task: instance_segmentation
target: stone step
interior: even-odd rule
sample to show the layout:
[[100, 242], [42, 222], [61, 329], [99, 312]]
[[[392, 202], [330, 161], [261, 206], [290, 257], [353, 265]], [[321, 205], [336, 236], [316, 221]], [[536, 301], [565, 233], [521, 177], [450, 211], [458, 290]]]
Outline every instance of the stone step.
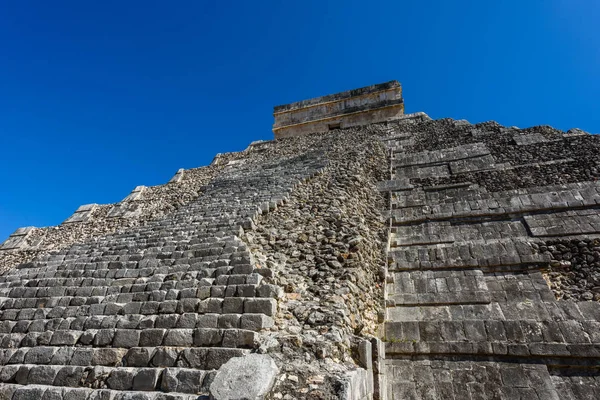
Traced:
[[574, 208], [578, 209], [595, 208], [600, 204], [600, 187], [592, 195], [585, 197], [577, 190], [566, 190], [549, 193], [540, 193], [473, 201], [459, 201], [452, 203], [436, 204], [425, 207], [414, 207], [391, 210], [392, 225], [413, 224], [419, 222], [461, 219], [480, 219], [484, 217], [512, 217], [526, 214], [546, 212], [564, 212]]
[[[6, 283], [19, 284], [20, 281], [24, 285], [31, 280], [30, 286], [52, 286], [54, 281], [60, 280], [78, 282], [88, 279], [111, 279], [136, 278], [150, 280], [168, 277], [172, 279], [184, 274], [197, 279], [214, 277], [215, 268], [207, 268], [208, 264], [197, 264], [191, 259], [185, 259], [186, 263], [167, 265], [162, 265], [161, 262], [147, 263], [141, 268], [137, 262], [118, 268], [114, 267], [108, 268], [110, 263], [103, 262], [84, 264], [66, 264], [70, 268], [50, 267], [39, 268], [36, 272], [32, 269], [23, 270], [2, 276], [1, 287], [7, 287]], [[224, 267], [229, 267], [231, 260], [223, 260]], [[225, 271], [220, 270], [219, 276]], [[234, 267], [232, 265], [226, 272]]]
[[494, 320], [498, 321], [509, 320], [521, 320], [545, 322], [549, 321], [553, 322], [575, 320], [581, 322], [600, 321], [600, 303], [595, 301], [575, 302], [570, 300], [560, 301], [533, 301], [527, 299], [520, 301], [495, 302], [488, 304], [445, 305], [437, 306], [413, 306], [387, 308], [388, 320], [393, 322], [434, 321]]
[[484, 143], [473, 143], [460, 146], [433, 151], [428, 151], [416, 153], [407, 153], [399, 155], [392, 160], [391, 163], [393, 167], [404, 167], [420, 165], [429, 165], [461, 160], [488, 155], [490, 152]]
[[387, 377], [387, 391], [391, 398], [396, 399], [501, 399], [558, 400], [562, 398], [558, 396], [545, 365], [513, 362], [503, 362], [480, 360], [457, 360], [449, 357], [436, 360], [416, 360], [390, 359], [385, 361], [385, 373]]
[[46, 365], [97, 366], [115, 367], [119, 366], [134, 367], [174, 367], [197, 368], [205, 370], [217, 369], [232, 357], [239, 357], [250, 353], [249, 349], [219, 347], [166, 347], [156, 346], [148, 347], [114, 348], [107, 347], [99, 348], [63, 346], [38, 346], [34, 347], [23, 348], [0, 349], [0, 365], [27, 364]]
[[421, 246], [417, 248], [392, 248], [388, 253], [388, 265], [390, 271], [451, 269], [456, 268], [497, 268], [510, 267], [528, 269], [536, 265], [546, 265], [551, 259], [551, 255], [535, 253], [536, 251], [527, 240], [511, 239], [496, 239], [498, 240], [484, 241], [458, 242], [451, 244], [442, 244], [431, 246]]
[[488, 273], [485, 277], [489, 293], [492, 301], [497, 302], [511, 302], [526, 301], [537, 302], [542, 301], [551, 302], [557, 299], [549, 287], [547, 282], [541, 272], [530, 271], [524, 273], [506, 272]]
[[[229, 260], [225, 263], [187, 264], [175, 264], [167, 266], [158, 266], [158, 263], [150, 267], [135, 269], [109, 269], [100, 267], [85, 269], [57, 270], [56, 267], [50, 267], [40, 268], [36, 271], [27, 270], [16, 273], [12, 270], [13, 274], [7, 274], [1, 277], [2, 281], [0, 287], [27, 286], [62, 286], [61, 280], [65, 282], [67, 286], [79, 286], [67, 283], [87, 282], [91, 279], [137, 279], [141, 282], [158, 282], [168, 280], [177, 280], [188, 276], [200, 280], [204, 278], [217, 278], [223, 275], [227, 276], [236, 275], [247, 276], [257, 272], [254, 268], [250, 269], [246, 263], [243, 267], [231, 265]], [[242, 268], [244, 272], [239, 272]]]
[[229, 297], [269, 297], [276, 298], [280, 296], [281, 289], [275, 285], [268, 284], [210, 285], [215, 282], [205, 282], [204, 284], [185, 287], [189, 285], [181, 285], [181, 289], [169, 287], [173, 285], [147, 284], [132, 284], [120, 286], [74, 287], [15, 287], [8, 290], [0, 290], [0, 305], [0, 309], [36, 307], [40, 305], [44, 307], [66, 306], [116, 302], [120, 303], [169, 300], [174, 301], [187, 298], [197, 298], [202, 299], [210, 297], [224, 298]]
[[76, 366], [43, 365], [27, 364], [14, 364], [0, 367], [0, 382], [4, 384], [35, 385], [43, 385], [74, 388], [104, 388], [117, 391], [129, 390], [138, 391], [160, 391], [169, 393], [208, 394], [208, 387], [214, 378], [216, 371], [209, 371], [187, 368], [134, 368], [130, 367]]
[[[459, 353], [464, 354], [506, 355], [579, 356], [600, 358], [600, 321], [580, 321], [569, 320], [565, 321], [497, 320], [464, 320], [462, 321], [426, 321], [386, 322], [385, 327], [386, 352], [392, 354], [430, 353], [443, 354]], [[584, 348], [588, 353], [584, 355]]]
[[235, 328], [223, 329], [207, 328], [185, 329], [154, 329], [141, 330], [125, 329], [90, 329], [85, 331], [67, 330], [21, 333], [0, 333], [0, 348], [32, 347], [38, 345], [63, 346], [108, 346], [128, 348], [146, 345], [145, 341], [152, 340], [153, 345], [158, 346], [193, 347], [218, 346], [236, 348], [253, 348], [257, 346], [259, 341], [259, 334], [254, 331]]
[[387, 285], [388, 300], [385, 304], [393, 306], [432, 305], [439, 304], [490, 303], [490, 296], [483, 273], [479, 270], [468, 270], [466, 271], [424, 271], [398, 272], [392, 273], [394, 283]]
[[8, 400], [49, 399], [66, 399], [89, 400], [201, 400], [205, 399], [208, 400], [208, 396], [198, 396], [198, 394], [168, 393], [136, 391], [118, 391], [106, 389], [94, 389], [78, 388], [60, 387], [44, 385], [30, 385], [4, 384], [0, 386], [0, 398]]
[[[129, 310], [133, 313], [139, 313], [143, 315], [151, 315], [175, 313], [222, 314], [261, 313], [270, 316], [274, 316], [277, 306], [277, 301], [273, 298], [225, 297], [227, 298], [185, 298], [181, 300], [161, 301], [146, 301], [123, 303], [100, 303], [88, 305], [46, 308], [13, 308], [0, 311], [0, 320], [23, 320], [65, 318], [96, 315], [114, 315], [123, 314]], [[134, 311], [139, 306], [139, 311]]]
[[443, 305], [456, 304], [487, 304], [491, 302], [491, 295], [486, 291], [471, 291], [466, 290], [458, 292], [412, 294], [389, 294], [386, 303], [386, 307], [421, 306]]
[[574, 190], [580, 193], [583, 197], [592, 196], [597, 196], [597, 185], [592, 182], [568, 184], [530, 187], [497, 192], [488, 192], [483, 188], [468, 182], [420, 188], [416, 188], [410, 191], [406, 190], [393, 193], [391, 199], [391, 205], [393, 209], [430, 206], [428, 207], [444, 204], [453, 204], [460, 201], [467, 202], [471, 205], [471, 208], [475, 208], [478, 201], [501, 199], [505, 202], [512, 197], [563, 191], [568, 190]]
[[21, 333], [55, 331], [65, 330], [86, 331], [92, 329], [137, 329], [142, 330], [155, 328], [165, 329], [222, 328], [220, 329], [235, 328], [256, 331], [271, 328], [274, 323], [273, 318], [262, 314], [242, 313], [220, 314], [208, 314], [184, 313], [178, 314], [144, 315], [138, 314], [116, 315], [99, 315], [62, 318], [9, 321], [0, 321], [0, 333]]
[[[77, 276], [68, 276], [74, 274], [57, 271], [44, 273], [48, 276], [36, 276], [42, 274], [34, 274], [23, 276], [12, 276], [10, 281], [1, 283], [0, 288], [17, 287], [44, 287], [67, 286], [83, 287], [88, 286], [111, 286], [115, 283], [127, 279], [134, 284], [141, 284], [173, 282], [186, 281], [201, 281], [205, 284], [210, 283], [219, 285], [236, 284], [258, 284], [262, 278], [260, 274], [253, 272], [246, 274], [228, 274], [234, 267], [210, 269], [191, 270], [188, 265], [180, 265], [179, 268], [175, 266], [157, 270], [152, 268], [140, 270], [141, 274], [129, 274], [130, 270], [90, 270], [86, 271], [78, 270]], [[203, 279], [212, 279], [212, 281], [203, 281]]]
[[425, 294], [458, 293], [465, 291], [485, 291], [488, 289], [483, 271], [471, 269], [472, 270], [455, 270], [435, 271], [436, 270], [392, 272], [391, 274], [393, 283], [388, 284], [387, 289], [387, 293], [391, 295]]
[[440, 222], [427, 222], [416, 225], [392, 227], [390, 235], [391, 243], [392, 247], [412, 246], [442, 243], [477, 241], [523, 237], [529, 236], [525, 225], [520, 221], [498, 221], [482, 222], [467, 224], [454, 224], [448, 221]]
[[596, 368], [579, 368], [576, 372], [573, 368], [565, 367], [548, 367], [551, 376], [552, 382], [558, 393], [560, 399], [596, 399], [600, 398], [600, 376]]
[[595, 363], [600, 362], [600, 343], [578, 343], [574, 344], [556, 343], [518, 343], [475, 341], [444, 341], [434, 342], [418, 342], [420, 341], [386, 343], [386, 356], [399, 355], [434, 355], [488, 356], [537, 357], [549, 357], [555, 359], [563, 359], [564, 364], [553, 360], [554, 365], [570, 365], [569, 358], [594, 359]]
[[548, 237], [557, 236], [580, 235], [585, 234], [587, 235], [600, 233], [600, 214], [598, 209], [592, 209], [590, 210], [585, 210], [561, 212], [557, 213], [533, 215], [524, 217], [525, 222], [532, 235], [536, 237]]

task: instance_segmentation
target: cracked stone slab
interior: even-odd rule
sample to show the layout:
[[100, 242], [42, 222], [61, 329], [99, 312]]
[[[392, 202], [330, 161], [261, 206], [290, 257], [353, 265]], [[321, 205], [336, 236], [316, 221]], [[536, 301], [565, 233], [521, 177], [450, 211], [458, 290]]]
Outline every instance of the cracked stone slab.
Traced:
[[279, 370], [272, 358], [267, 355], [251, 354], [244, 357], [234, 357], [221, 366], [216, 375], [214, 380], [210, 386], [210, 391], [212, 396], [215, 400], [236, 399], [241, 399], [256, 400], [263, 399], [270, 390], [274, 383]]

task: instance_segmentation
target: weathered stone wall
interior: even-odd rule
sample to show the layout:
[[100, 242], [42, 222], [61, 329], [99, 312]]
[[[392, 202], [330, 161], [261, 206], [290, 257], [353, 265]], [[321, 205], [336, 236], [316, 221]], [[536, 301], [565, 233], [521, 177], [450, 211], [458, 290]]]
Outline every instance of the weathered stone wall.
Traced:
[[316, 132], [328, 131], [333, 128], [345, 128], [396, 119], [403, 114], [404, 110], [401, 87], [398, 81], [391, 81], [386, 83], [362, 88], [275, 107], [274, 112], [275, 121], [273, 126], [273, 130], [277, 139]]
[[378, 122], [390, 121], [402, 118], [404, 114], [404, 109], [403, 104], [398, 104], [386, 105], [378, 104], [377, 108], [365, 108], [356, 112], [344, 115], [339, 115], [284, 127], [277, 130], [275, 134], [278, 139], [285, 138], [317, 132], [326, 132], [332, 130], [333, 126], [343, 129], [362, 126]]
[[465, 121], [441, 120], [417, 123], [400, 122], [389, 127], [388, 147], [392, 150], [392, 180], [379, 185], [390, 195], [390, 242], [386, 291], [386, 319], [385, 326], [387, 386], [389, 398], [439, 399], [487, 398], [566, 399], [595, 398], [600, 396], [600, 335], [600, 304], [596, 300], [598, 289], [598, 255], [600, 187], [597, 182], [600, 138], [575, 130], [565, 133], [548, 127], [506, 128], [492, 122], [472, 125]]

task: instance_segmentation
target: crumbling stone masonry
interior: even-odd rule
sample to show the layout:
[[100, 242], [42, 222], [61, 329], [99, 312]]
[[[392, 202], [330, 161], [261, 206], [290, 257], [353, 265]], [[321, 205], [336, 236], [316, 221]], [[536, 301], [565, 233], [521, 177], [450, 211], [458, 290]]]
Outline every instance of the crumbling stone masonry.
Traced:
[[600, 139], [577, 129], [565, 133], [545, 126], [522, 129], [446, 119], [432, 121], [423, 113], [404, 115], [400, 84], [395, 81], [275, 108], [275, 141], [252, 143], [245, 151], [218, 155], [209, 167], [178, 171], [165, 186], [138, 187], [117, 205], [83, 205], [59, 227], [18, 229], [0, 248], [0, 399], [353, 399], [600, 399], [600, 307]]

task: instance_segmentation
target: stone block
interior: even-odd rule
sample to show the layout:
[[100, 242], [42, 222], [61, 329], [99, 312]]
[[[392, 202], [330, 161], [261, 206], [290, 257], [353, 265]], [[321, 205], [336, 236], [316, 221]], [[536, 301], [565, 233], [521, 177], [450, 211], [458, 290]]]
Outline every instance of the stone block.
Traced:
[[60, 369], [57, 374], [54, 381], [54, 386], [74, 387], [78, 387], [83, 377], [85, 371], [84, 367], [76, 366], [67, 366]]
[[165, 346], [188, 347], [193, 345], [193, 331], [186, 329], [169, 329], [166, 334], [163, 342]]
[[31, 368], [27, 381], [28, 384], [52, 385], [56, 376], [58, 372], [62, 367], [58, 366], [42, 365], [38, 365]]
[[277, 308], [277, 303], [275, 299], [265, 298], [247, 298], [244, 302], [244, 313], [259, 313], [264, 314], [271, 317], [275, 315]]
[[113, 346], [116, 347], [127, 348], [136, 347], [139, 345], [140, 337], [140, 331], [130, 330], [116, 329], [115, 334], [113, 341]]
[[172, 348], [164, 348], [157, 348], [153, 356], [151, 361], [151, 365], [155, 367], [175, 367], [178, 357], [178, 352]]
[[240, 328], [248, 330], [259, 331], [265, 329], [271, 328], [274, 324], [273, 318], [270, 317], [263, 314], [243, 314], [240, 319]]
[[124, 349], [114, 348], [94, 348], [91, 365], [106, 366], [119, 366], [122, 362], [123, 358], [128, 351]]
[[115, 390], [129, 390], [133, 389], [133, 382], [135, 375], [135, 369], [131, 368], [120, 368], [112, 371], [109, 376], [106, 382], [109, 388]]
[[138, 348], [133, 348], [129, 349], [123, 359], [125, 366], [130, 367], [145, 367], [150, 366], [150, 362], [156, 350], [152, 347], [140, 347]]
[[223, 340], [222, 345], [223, 347], [240, 348], [255, 348], [258, 344], [258, 336], [256, 332], [239, 329], [225, 329], [223, 332]]
[[[165, 329], [147, 329], [140, 332], [139, 346], [144, 347], [152, 347], [159, 346], [163, 343], [163, 339], [165, 335], [166, 331]], [[135, 347], [134, 345], [130, 347]]]
[[279, 370], [274, 361], [267, 355], [252, 354], [244, 357], [238, 357], [232, 358], [220, 368], [210, 386], [210, 390], [212, 397], [216, 400], [222, 399], [245, 398], [259, 399], [264, 397], [270, 390], [274, 383]]
[[41, 399], [46, 389], [45, 387], [41, 386], [26, 386], [24, 387], [20, 387], [15, 390], [12, 397], [12, 400], [36, 400]]
[[202, 315], [198, 315], [198, 318], [196, 326], [198, 328], [217, 328], [219, 315], [217, 314], [206, 314]]
[[162, 371], [162, 369], [150, 368], [138, 370], [138, 371], [133, 379], [133, 390], [150, 391], [154, 390], [157, 386], [158, 380]]
[[193, 334], [194, 344], [195, 346], [202, 347], [220, 346], [222, 342], [223, 336], [223, 332], [221, 329], [201, 328], [199, 329], [195, 329]]
[[238, 328], [240, 324], [240, 314], [223, 314], [225, 315], [220, 315], [218, 319], [218, 328], [224, 329], [233, 328]]

